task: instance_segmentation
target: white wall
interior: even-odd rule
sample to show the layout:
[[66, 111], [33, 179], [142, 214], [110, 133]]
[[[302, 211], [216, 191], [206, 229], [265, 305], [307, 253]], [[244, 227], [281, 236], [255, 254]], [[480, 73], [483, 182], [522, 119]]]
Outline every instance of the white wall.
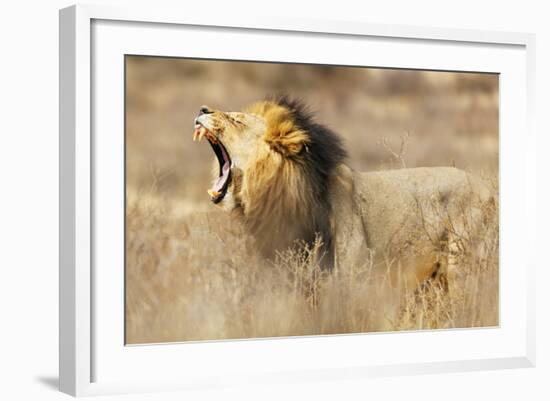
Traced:
[[[58, 133], [58, 53], [57, 10], [72, 3], [59, 0], [30, 0], [15, 2], [2, 2], [0, 29], [0, 189], [0, 270], [0, 391], [2, 399], [60, 399], [65, 397], [54, 390], [57, 374], [57, 307]], [[326, 19], [361, 20], [372, 22], [530, 32], [537, 33], [537, 127], [539, 146], [539, 246], [546, 249], [549, 236], [543, 229], [550, 226], [549, 213], [541, 210], [548, 203], [549, 161], [548, 155], [550, 125], [548, 121], [550, 54], [550, 30], [544, 1], [528, 1], [514, 2], [469, 0], [453, 1], [379, 1], [375, 2], [340, 0], [322, 5], [320, 1], [275, 0], [270, 7], [262, 1], [251, 2], [264, 13]], [[544, 285], [550, 278], [547, 260], [541, 258], [538, 268], [537, 284], [538, 367], [533, 369], [379, 379], [360, 382], [336, 382], [280, 388], [235, 389], [221, 393], [192, 394], [195, 399], [312, 399], [369, 399], [395, 398], [460, 400], [471, 399], [549, 399], [550, 353], [548, 348], [549, 316], [546, 310], [550, 300]], [[210, 8], [228, 8], [228, 13], [246, 12], [245, 1], [224, 1], [187, 1], [190, 12], [207, 14]], [[182, 394], [132, 396], [128, 399], [182, 399]], [[123, 4], [132, 2], [112, 0], [97, 3]], [[182, 2], [155, 1], [156, 6]]]

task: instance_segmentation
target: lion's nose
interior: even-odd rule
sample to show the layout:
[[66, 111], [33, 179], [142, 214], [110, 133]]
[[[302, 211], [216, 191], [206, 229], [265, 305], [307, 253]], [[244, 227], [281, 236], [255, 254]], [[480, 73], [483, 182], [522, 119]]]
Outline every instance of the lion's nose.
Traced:
[[199, 116], [205, 114], [210, 114], [214, 112], [207, 106], [203, 105], [199, 110]]

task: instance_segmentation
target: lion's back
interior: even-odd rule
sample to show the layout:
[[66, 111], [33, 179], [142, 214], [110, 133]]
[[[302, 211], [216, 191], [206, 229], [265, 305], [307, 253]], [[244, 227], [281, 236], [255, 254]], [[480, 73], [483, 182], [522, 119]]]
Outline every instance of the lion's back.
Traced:
[[[386, 247], [397, 238], [400, 242], [440, 236], [443, 228], [442, 220], [460, 220], [465, 210], [471, 210], [472, 205], [485, 203], [491, 196], [488, 187], [478, 178], [465, 171], [451, 167], [416, 168], [360, 173], [355, 173], [354, 182], [355, 197], [363, 218], [365, 230], [372, 246], [376, 248]], [[439, 229], [430, 233], [431, 226]]]
[[413, 168], [356, 173], [356, 182], [359, 189], [362, 185], [371, 191], [377, 191], [382, 194], [401, 193], [415, 194], [421, 196], [431, 195], [436, 192], [443, 193], [463, 193], [470, 188], [478, 190], [480, 185], [479, 179], [467, 172], [453, 167], [420, 167]]

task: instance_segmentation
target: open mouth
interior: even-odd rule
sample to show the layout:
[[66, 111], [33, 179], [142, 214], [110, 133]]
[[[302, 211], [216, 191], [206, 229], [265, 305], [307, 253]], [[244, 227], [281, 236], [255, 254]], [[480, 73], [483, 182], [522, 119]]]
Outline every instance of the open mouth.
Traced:
[[206, 137], [212, 148], [215, 154], [219, 164], [219, 172], [218, 176], [214, 181], [211, 188], [207, 190], [207, 191], [210, 196], [213, 203], [219, 203], [225, 196], [231, 180], [231, 160], [225, 147], [219, 139], [205, 127], [201, 123], [196, 123], [194, 132], [193, 133], [193, 141], [201, 141], [203, 137]]

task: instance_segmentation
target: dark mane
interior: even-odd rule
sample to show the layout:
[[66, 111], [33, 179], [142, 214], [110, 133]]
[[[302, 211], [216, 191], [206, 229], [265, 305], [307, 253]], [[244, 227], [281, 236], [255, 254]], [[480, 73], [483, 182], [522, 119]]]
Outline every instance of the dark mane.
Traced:
[[278, 96], [269, 100], [291, 111], [296, 126], [308, 133], [309, 142], [299, 155], [300, 161], [304, 167], [304, 172], [309, 179], [312, 191], [319, 203], [320, 208], [314, 217], [314, 226], [317, 234], [321, 235], [325, 246], [325, 250], [328, 255], [328, 260], [332, 260], [332, 239], [330, 235], [329, 218], [332, 206], [329, 197], [329, 182], [330, 176], [334, 169], [347, 158], [347, 153], [344, 148], [341, 138], [334, 132], [325, 126], [316, 122], [312, 111], [300, 100], [291, 98], [287, 96]]
[[301, 156], [305, 160], [307, 165], [314, 170], [310, 172], [320, 180], [316, 183], [325, 194], [328, 183], [328, 179], [330, 172], [347, 158], [347, 153], [343, 146], [341, 138], [334, 132], [325, 126], [316, 122], [312, 111], [299, 99], [294, 99], [286, 95], [273, 98], [270, 100], [291, 111], [296, 125], [308, 133], [310, 142]]

